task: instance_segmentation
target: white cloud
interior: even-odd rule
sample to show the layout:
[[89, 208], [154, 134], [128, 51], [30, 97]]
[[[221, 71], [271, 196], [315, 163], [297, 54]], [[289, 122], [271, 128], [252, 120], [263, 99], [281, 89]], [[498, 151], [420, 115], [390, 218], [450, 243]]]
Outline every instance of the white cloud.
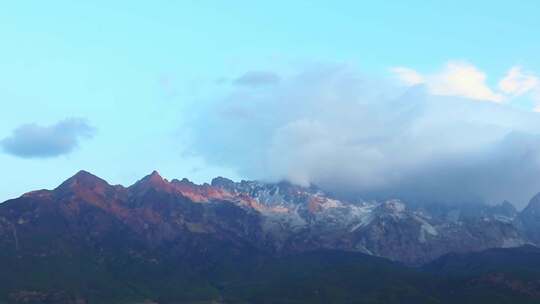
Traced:
[[424, 84], [431, 94], [442, 96], [454, 96], [467, 98], [475, 100], [479, 100], [495, 102], [502, 102], [505, 97], [492, 90], [486, 83], [487, 75], [472, 64], [461, 62], [448, 62], [442, 71], [434, 74], [423, 75], [413, 69], [401, 67], [391, 69], [391, 71], [396, 74], [401, 81], [407, 85]]
[[448, 63], [444, 70], [439, 74], [432, 77], [430, 86], [433, 93], [437, 95], [452, 96], [459, 96], [477, 100], [484, 100], [496, 102], [501, 102], [504, 98], [503, 96], [492, 91], [486, 84], [486, 75], [472, 64], [453, 62], [452, 63]]
[[405, 67], [395, 67], [390, 70], [398, 77], [399, 80], [403, 82], [407, 85], [416, 85], [424, 83], [424, 77], [416, 71], [412, 69]]
[[520, 66], [514, 66], [508, 71], [506, 75], [499, 83], [499, 90], [504, 93], [512, 97], [517, 97], [525, 95], [529, 96], [534, 101], [535, 105], [533, 109], [534, 112], [540, 112], [540, 78], [536, 75], [530, 72], [524, 72]]
[[530, 92], [536, 90], [540, 87], [540, 79], [532, 73], [523, 72], [521, 67], [515, 66], [510, 69], [507, 74], [499, 83], [499, 89], [504, 93], [510, 95], [516, 96], [520, 96]]

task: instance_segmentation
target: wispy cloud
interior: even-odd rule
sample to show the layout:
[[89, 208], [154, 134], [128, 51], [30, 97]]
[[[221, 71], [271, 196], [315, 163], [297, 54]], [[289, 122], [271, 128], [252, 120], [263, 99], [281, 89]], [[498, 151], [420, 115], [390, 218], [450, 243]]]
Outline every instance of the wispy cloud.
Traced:
[[35, 124], [26, 124], [19, 127], [13, 131], [12, 135], [0, 141], [0, 145], [5, 152], [12, 155], [23, 158], [46, 158], [55, 157], [70, 153], [78, 146], [81, 139], [90, 138], [94, 135], [95, 129], [88, 124], [85, 119], [71, 118], [59, 122], [50, 126], [42, 126]]
[[524, 72], [522, 68], [518, 66], [515, 66], [510, 69], [507, 74], [499, 83], [499, 88], [502, 92], [506, 94], [515, 96], [519, 96], [523, 95], [540, 88], [540, 80], [537, 76], [532, 73], [528, 72]]
[[511, 68], [503, 79], [499, 83], [499, 89], [506, 94], [511, 97], [529, 96], [533, 101], [535, 105], [534, 106], [533, 111], [540, 112], [540, 78], [535, 74], [531, 72], [525, 71], [520, 66], [516, 66]]
[[234, 80], [233, 83], [234, 85], [241, 86], [255, 87], [273, 85], [279, 83], [281, 79], [280, 76], [270, 71], [265, 71], [260, 70], [256, 71], [251, 71], [247, 72]]
[[390, 69], [398, 78], [400, 81], [407, 85], [411, 85], [412, 86], [421, 84], [425, 83], [425, 81], [424, 77], [420, 73], [413, 69], [405, 67], [395, 67]]

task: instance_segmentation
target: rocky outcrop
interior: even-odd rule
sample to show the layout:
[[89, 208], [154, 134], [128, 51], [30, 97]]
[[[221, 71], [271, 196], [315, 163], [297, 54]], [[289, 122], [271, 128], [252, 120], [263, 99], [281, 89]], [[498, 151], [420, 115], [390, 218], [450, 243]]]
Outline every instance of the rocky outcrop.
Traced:
[[521, 228], [524, 233], [528, 238], [528, 239], [537, 244], [540, 244], [540, 193], [531, 199], [528, 205], [519, 215], [518, 220], [518, 224]]

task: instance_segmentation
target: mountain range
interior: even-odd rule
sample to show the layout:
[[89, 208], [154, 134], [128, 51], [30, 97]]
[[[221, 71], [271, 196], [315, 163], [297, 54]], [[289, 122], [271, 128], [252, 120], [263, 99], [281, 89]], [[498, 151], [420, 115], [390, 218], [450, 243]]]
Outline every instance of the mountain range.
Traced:
[[154, 172], [128, 187], [113, 185], [85, 171], [80, 171], [53, 190], [37, 190], [0, 204], [0, 303], [122, 303], [438, 303], [520, 303], [538, 303], [540, 299], [540, 241], [540, 194], [532, 198], [528, 206], [519, 212], [507, 201], [498, 205], [470, 204], [421, 204], [398, 200], [344, 200], [315, 186], [303, 187], [286, 182], [233, 181], [222, 177], [214, 178], [210, 184], [197, 185], [186, 179], [169, 181]]

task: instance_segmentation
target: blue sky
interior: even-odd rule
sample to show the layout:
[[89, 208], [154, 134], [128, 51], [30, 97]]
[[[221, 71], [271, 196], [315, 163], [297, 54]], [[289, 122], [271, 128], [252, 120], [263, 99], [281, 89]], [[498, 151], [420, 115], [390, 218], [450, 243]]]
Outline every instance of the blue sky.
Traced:
[[[170, 178], [186, 176], [199, 182], [208, 181], [212, 176], [251, 177], [247, 170], [240, 170], [227, 161], [209, 161], [225, 149], [191, 149], [189, 136], [206, 136], [200, 132], [202, 114], [216, 103], [234, 96], [234, 80], [251, 71], [260, 71], [285, 77], [319, 64], [347, 65], [377, 81], [396, 82], [398, 87], [421, 85], [432, 95], [451, 96], [495, 103], [529, 113], [535, 109], [538, 87], [536, 74], [540, 73], [539, 5], [537, 1], [502, 2], [496, 1], [388, 1], [384, 3], [352, 1], [159, 1], [13, 1], [2, 5], [0, 12], [0, 101], [1, 105], [0, 134], [4, 147], [0, 162], [5, 178], [0, 188], [0, 201], [37, 188], [52, 188], [81, 168], [90, 171], [114, 183], [129, 184], [155, 169]], [[53, 137], [52, 145], [65, 145], [52, 155], [23, 156], [5, 145], [22, 126], [21, 136], [27, 136], [25, 145], [39, 144], [38, 151], [50, 143], [43, 142]], [[455, 77], [473, 79], [465, 84], [455, 84]], [[93, 131], [82, 134], [76, 131], [87, 127]], [[82, 122], [85, 126], [65, 131]], [[500, 84], [506, 78], [506, 87]]]

